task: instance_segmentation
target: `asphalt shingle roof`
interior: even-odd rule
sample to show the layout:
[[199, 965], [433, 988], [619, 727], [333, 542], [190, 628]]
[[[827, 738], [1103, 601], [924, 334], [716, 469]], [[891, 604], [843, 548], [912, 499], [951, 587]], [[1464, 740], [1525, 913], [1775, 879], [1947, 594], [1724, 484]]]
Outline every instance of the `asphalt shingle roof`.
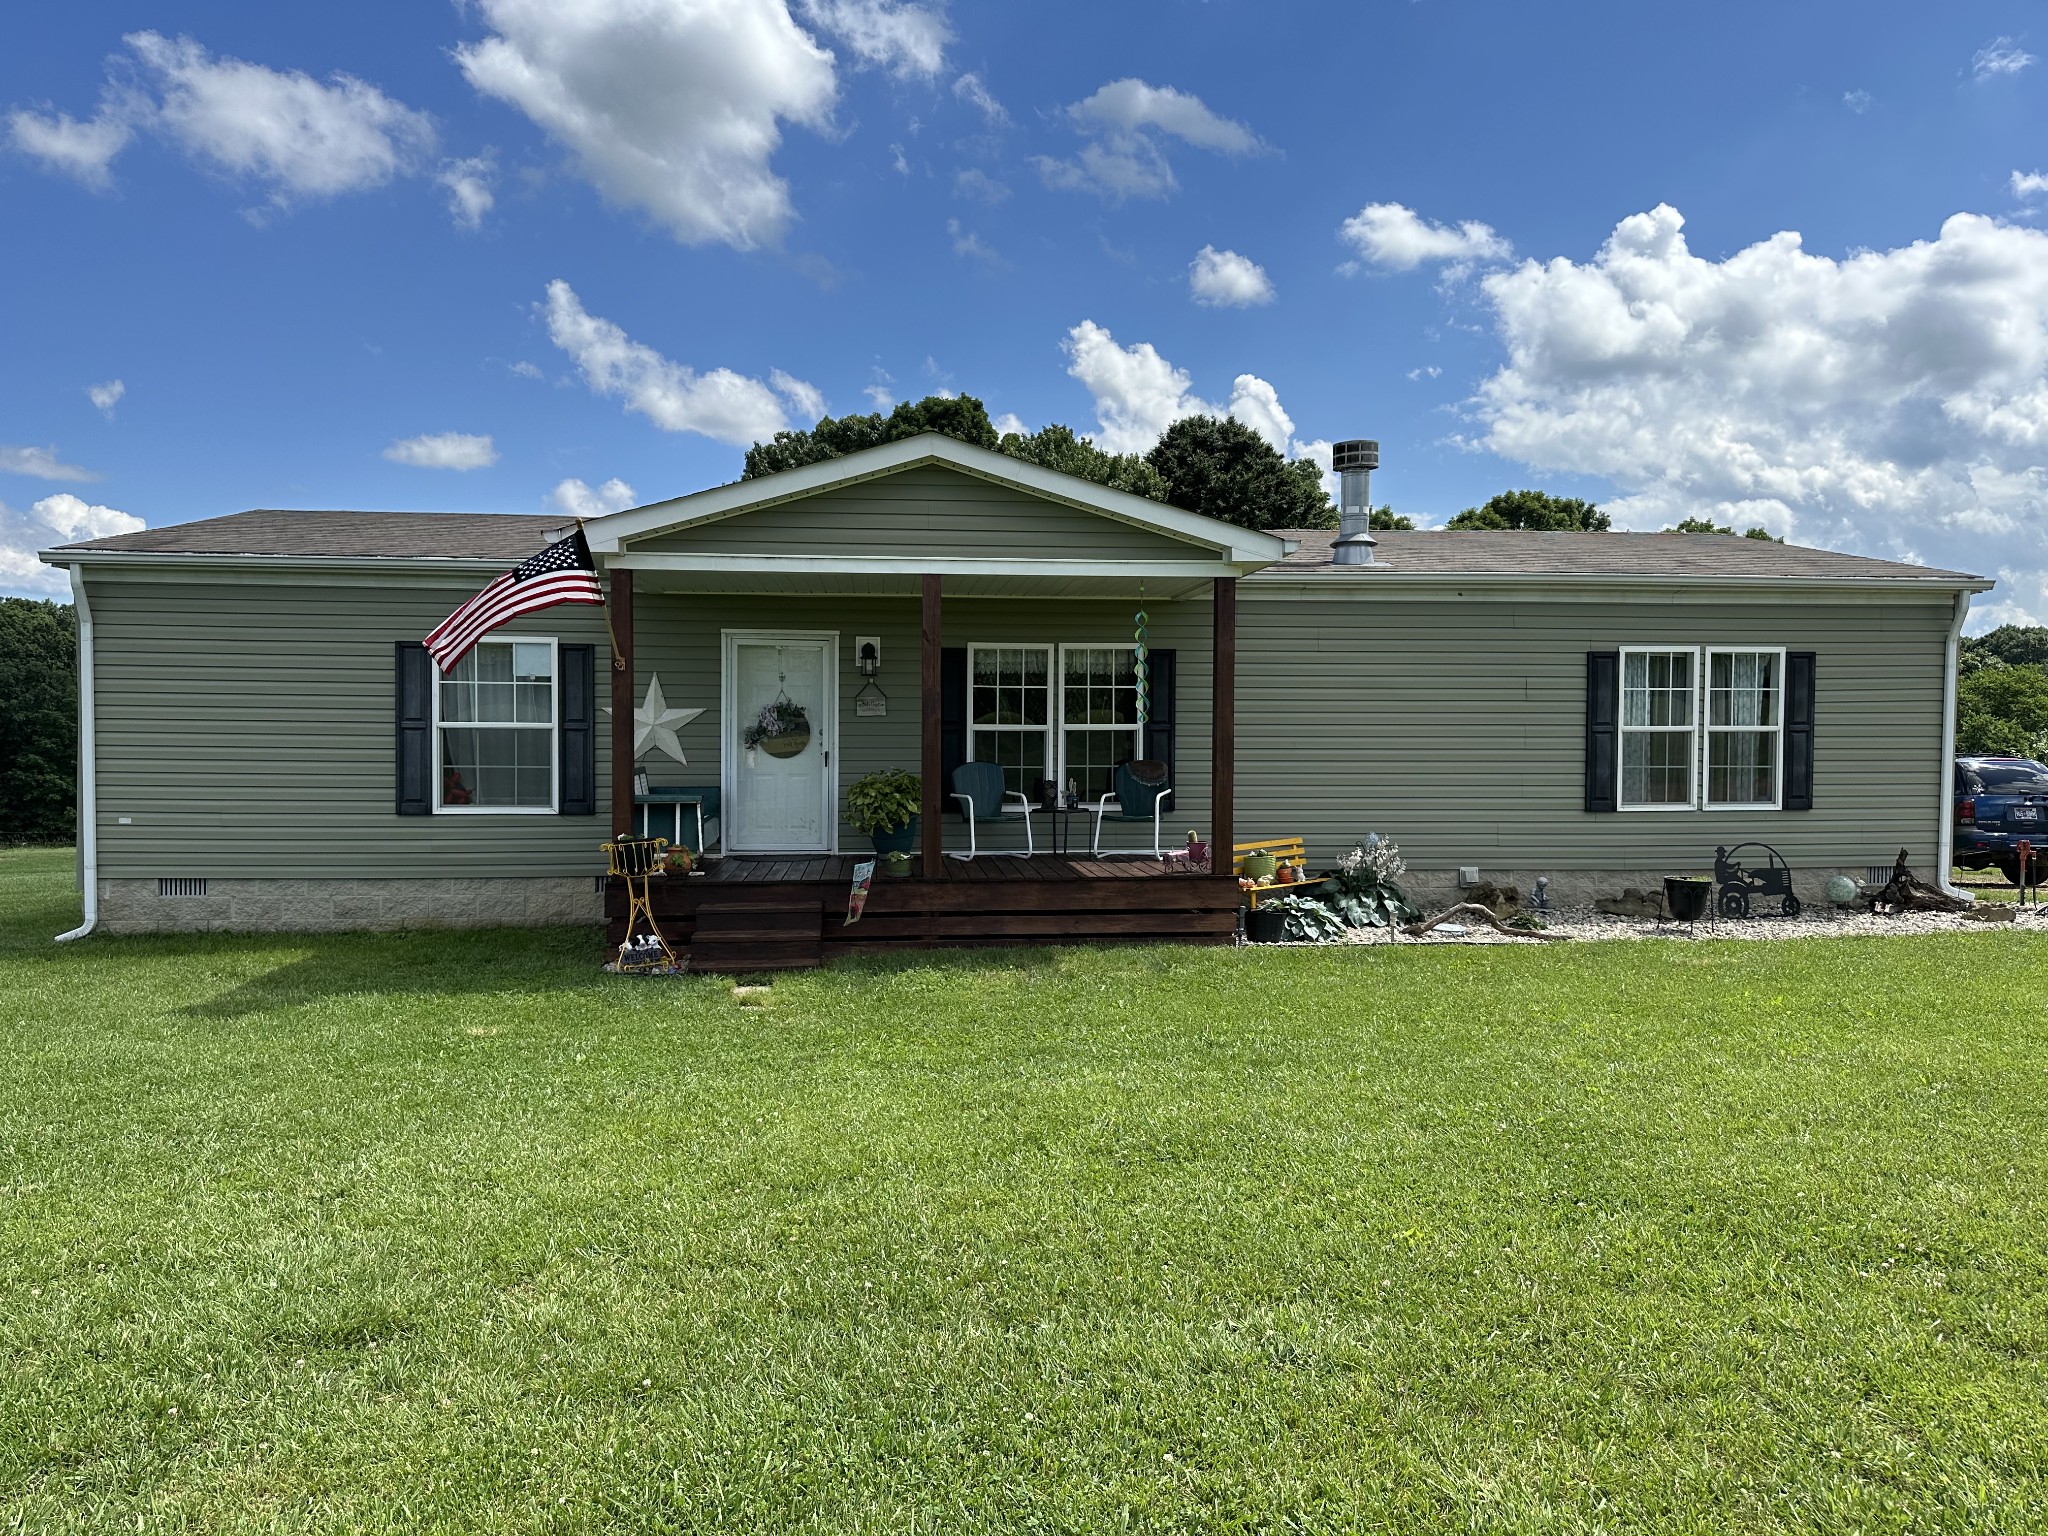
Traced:
[[112, 536], [62, 547], [66, 549], [147, 553], [362, 558], [471, 558], [517, 562], [537, 552], [571, 521], [562, 515], [253, 510], [231, 515]]
[[[1740, 537], [1667, 533], [1591, 533], [1433, 530], [1377, 532], [1374, 566], [1396, 573], [1449, 576], [1613, 576], [1722, 578], [1976, 580], [1964, 573]], [[360, 558], [469, 558], [515, 563], [537, 552], [569, 522], [561, 515], [256, 510], [62, 546], [68, 550], [197, 555], [231, 555]], [[1268, 570], [1275, 575], [1355, 574], [1360, 569], [1331, 563], [1332, 530], [1280, 530], [1301, 547]]]
[[[1616, 576], [1828, 579], [1976, 580], [1964, 573], [1737, 536], [1667, 533], [1610, 532], [1600, 533], [1420, 530], [1375, 532], [1374, 565], [1407, 574], [1458, 576]], [[1300, 541], [1300, 547], [1270, 570], [1291, 575], [1359, 571], [1331, 563], [1334, 530], [1278, 530], [1284, 537]]]

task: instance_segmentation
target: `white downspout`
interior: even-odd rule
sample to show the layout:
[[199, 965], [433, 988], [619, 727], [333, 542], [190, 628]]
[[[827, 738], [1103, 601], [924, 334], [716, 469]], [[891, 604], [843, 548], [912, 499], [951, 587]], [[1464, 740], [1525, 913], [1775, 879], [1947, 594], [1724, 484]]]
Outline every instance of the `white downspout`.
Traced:
[[1953, 620], [1948, 633], [1945, 653], [1942, 740], [1938, 794], [1938, 816], [1937, 887], [1946, 894], [1974, 904], [1975, 897], [1949, 883], [1953, 863], [1954, 823], [1953, 793], [1957, 692], [1957, 673], [1961, 632], [1968, 614], [1971, 598], [1966, 590], [1955, 595]]
[[85, 937], [94, 931], [98, 918], [96, 770], [96, 718], [94, 692], [94, 631], [82, 566], [74, 564], [69, 569], [77, 631], [79, 667], [79, 818], [80, 860], [83, 894], [83, 924], [55, 937], [60, 944]]

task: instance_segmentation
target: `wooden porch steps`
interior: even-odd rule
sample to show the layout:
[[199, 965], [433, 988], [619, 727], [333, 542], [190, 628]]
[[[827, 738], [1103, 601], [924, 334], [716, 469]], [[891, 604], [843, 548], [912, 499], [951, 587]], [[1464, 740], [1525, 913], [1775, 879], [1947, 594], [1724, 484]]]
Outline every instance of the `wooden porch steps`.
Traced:
[[721, 900], [713, 895], [698, 907], [687, 953], [690, 972], [746, 972], [818, 968], [822, 963], [822, 901], [789, 896], [770, 900], [740, 898]]

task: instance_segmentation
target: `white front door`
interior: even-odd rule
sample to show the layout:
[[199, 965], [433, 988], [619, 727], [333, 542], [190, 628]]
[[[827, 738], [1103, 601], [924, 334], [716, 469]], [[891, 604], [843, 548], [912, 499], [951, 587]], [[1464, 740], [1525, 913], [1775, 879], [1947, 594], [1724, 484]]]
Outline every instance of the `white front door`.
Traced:
[[[735, 853], [832, 852], [836, 844], [836, 723], [837, 635], [728, 631], [724, 634], [724, 847]], [[764, 711], [779, 704], [785, 722], [801, 711], [801, 729], [783, 731], [750, 747], [745, 738], [759, 727]]]

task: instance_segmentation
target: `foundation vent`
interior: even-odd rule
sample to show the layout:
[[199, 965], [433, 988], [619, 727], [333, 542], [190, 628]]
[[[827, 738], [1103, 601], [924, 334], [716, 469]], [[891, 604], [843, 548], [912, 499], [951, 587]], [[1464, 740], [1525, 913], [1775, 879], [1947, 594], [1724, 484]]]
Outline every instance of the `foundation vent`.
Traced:
[[191, 898], [207, 896], [207, 879], [203, 877], [165, 877], [158, 880], [158, 894], [160, 898]]

